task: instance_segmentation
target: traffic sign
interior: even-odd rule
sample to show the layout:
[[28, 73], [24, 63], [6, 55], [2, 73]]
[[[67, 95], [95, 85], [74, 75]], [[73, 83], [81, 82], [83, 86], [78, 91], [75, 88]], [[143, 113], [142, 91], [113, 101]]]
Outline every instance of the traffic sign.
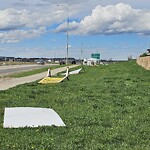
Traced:
[[91, 56], [91, 58], [100, 59], [100, 53], [92, 53]]

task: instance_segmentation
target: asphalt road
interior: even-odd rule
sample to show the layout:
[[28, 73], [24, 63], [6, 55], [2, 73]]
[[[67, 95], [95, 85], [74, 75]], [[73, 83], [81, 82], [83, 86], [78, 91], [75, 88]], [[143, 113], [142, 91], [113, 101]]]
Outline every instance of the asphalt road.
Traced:
[[57, 64], [52, 64], [40, 65], [34, 64], [36, 65], [14, 65], [4, 66], [0, 66], [0, 76], [2, 76], [6, 75], [20, 72], [25, 71], [36, 69], [43, 68], [47, 66], [52, 66]]
[[[30, 76], [18, 78], [0, 78], [0, 91], [2, 90], [6, 90], [8, 89], [16, 86], [22, 84], [33, 82], [37, 80], [39, 80], [47, 76], [47, 70], [46, 72], [38, 73], [40, 74], [35, 74]], [[65, 71], [67, 68], [66, 66], [64, 67], [53, 69], [51, 70], [52, 76], [58, 73], [59, 72]], [[77, 66], [79, 65], [73, 65], [69, 66], [69, 68], [72, 68]]]

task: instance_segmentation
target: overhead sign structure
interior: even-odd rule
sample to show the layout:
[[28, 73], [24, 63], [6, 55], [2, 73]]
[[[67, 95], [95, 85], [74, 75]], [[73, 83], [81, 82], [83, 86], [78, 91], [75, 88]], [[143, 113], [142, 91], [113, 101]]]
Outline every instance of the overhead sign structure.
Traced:
[[100, 59], [100, 53], [92, 53], [91, 56], [91, 58]]
[[58, 126], [65, 126], [64, 122], [62, 120], [58, 114], [52, 109], [46, 108], [42, 108], [24, 107], [16, 107], [12, 108], [5, 108], [4, 118], [4, 122], [3, 127], [6, 128], [15, 128], [30, 127], [47, 126], [53, 126], [51, 125]]

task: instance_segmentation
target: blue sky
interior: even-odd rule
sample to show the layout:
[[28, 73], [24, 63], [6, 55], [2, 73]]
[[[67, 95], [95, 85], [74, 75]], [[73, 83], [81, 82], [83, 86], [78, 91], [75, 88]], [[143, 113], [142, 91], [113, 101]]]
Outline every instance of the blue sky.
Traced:
[[46, 57], [50, 58], [55, 57], [66, 57], [66, 40], [67, 22], [68, 13], [65, 8], [69, 9], [69, 57], [81, 58], [81, 47], [83, 51], [82, 58], [89, 58], [91, 54], [99, 52], [101, 55], [101, 59], [127, 59], [127, 57], [131, 55], [135, 58], [146, 51], [146, 49], [150, 47], [150, 1], [146, 0], [125, 0], [120, 1], [118, 0], [71, 0], [37, 0], [36, 2], [32, 0], [14, 0], [11, 2], [8, 0], [1, 0], [0, 13], [0, 56], [29, 57]]

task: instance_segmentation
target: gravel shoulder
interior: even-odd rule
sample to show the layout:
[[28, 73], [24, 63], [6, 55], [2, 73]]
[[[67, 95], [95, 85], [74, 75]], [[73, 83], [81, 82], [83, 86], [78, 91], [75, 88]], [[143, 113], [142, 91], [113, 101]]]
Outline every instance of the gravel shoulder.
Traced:
[[[42, 79], [42, 78], [46, 77], [47, 73], [47, 71], [42, 73], [41, 73], [30, 76], [18, 78], [0, 78], [0, 90], [6, 90], [10, 88], [14, 87], [18, 85], [32, 82]], [[53, 76], [54, 75], [60, 72], [65, 71], [67, 67], [63, 67], [55, 69], [54, 68], [51, 72]], [[69, 66], [69, 68], [77, 67], [79, 65], [71, 65], [73, 66]]]

